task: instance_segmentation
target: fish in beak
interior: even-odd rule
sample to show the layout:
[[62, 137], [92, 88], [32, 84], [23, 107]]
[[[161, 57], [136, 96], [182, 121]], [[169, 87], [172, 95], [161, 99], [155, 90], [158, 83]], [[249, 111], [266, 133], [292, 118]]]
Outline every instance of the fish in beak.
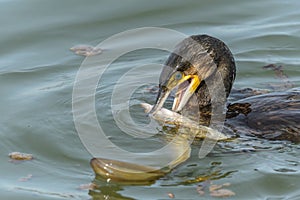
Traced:
[[169, 77], [166, 82], [161, 85], [159, 89], [158, 95], [155, 103], [152, 109], [149, 113], [150, 114], [155, 115], [156, 112], [162, 108], [166, 100], [171, 92], [172, 91], [176, 88], [178, 88], [177, 89], [175, 97], [172, 108], [173, 111], [177, 112], [181, 111], [186, 104], [190, 98], [195, 92], [201, 82], [198, 76], [199, 75], [185, 75], [183, 72], [179, 71], [174, 71]]

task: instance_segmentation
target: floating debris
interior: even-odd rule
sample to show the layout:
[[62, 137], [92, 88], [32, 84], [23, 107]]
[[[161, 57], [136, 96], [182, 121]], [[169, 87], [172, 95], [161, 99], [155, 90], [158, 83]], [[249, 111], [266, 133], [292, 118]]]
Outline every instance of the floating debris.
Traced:
[[209, 191], [212, 192], [222, 188], [224, 186], [222, 185], [214, 185], [216, 184], [212, 185], [209, 187]]
[[277, 77], [282, 80], [283, 83], [277, 84], [270, 84], [270, 86], [277, 90], [280, 90], [287, 89], [295, 87], [294, 83], [292, 83], [289, 79], [288, 75], [284, 72], [283, 67], [282, 65], [269, 64], [269, 65], [264, 66], [261, 68], [266, 69], [270, 69], [274, 71], [276, 76]]
[[[236, 194], [232, 191], [228, 189], [224, 189], [223, 187], [227, 187], [230, 186], [230, 183], [226, 183], [219, 185], [215, 184], [211, 184], [208, 189], [210, 194], [210, 196], [215, 197], [230, 197], [235, 195]], [[199, 194], [199, 195], [204, 196], [205, 194], [205, 190], [207, 187], [207, 183], [210, 183], [205, 181], [203, 185], [198, 185], [196, 189]]]
[[235, 195], [236, 194], [232, 191], [227, 189], [217, 189], [219, 190], [215, 190], [210, 193], [210, 196], [215, 197], [230, 197]]
[[79, 190], [93, 190], [97, 188], [97, 185], [94, 183], [91, 183], [87, 184], [83, 184], [78, 187]]
[[230, 183], [226, 183], [222, 184], [222, 186], [227, 187], [231, 185]]
[[8, 155], [12, 160], [31, 160], [33, 159], [33, 155], [31, 154], [24, 153], [18, 152], [13, 152]]
[[89, 56], [94, 56], [99, 54], [102, 53], [102, 49], [98, 48], [99, 47], [94, 47], [90, 45], [77, 45], [75, 46], [70, 48], [70, 50], [74, 52], [75, 54], [88, 57]]
[[279, 169], [273, 169], [275, 170], [273, 171], [286, 173], [291, 172], [297, 172], [297, 170], [286, 168], [277, 168]]
[[206, 188], [200, 185], [198, 185], [196, 190], [197, 190], [198, 193], [202, 196], [206, 195], [205, 194], [204, 188], [205, 189]]
[[175, 198], [175, 195], [172, 193], [168, 193], [168, 197], [171, 198]]
[[282, 65], [278, 65], [278, 66], [274, 64], [270, 64], [262, 67], [264, 69], [270, 69], [274, 71], [276, 76], [279, 78], [283, 79], [287, 79], [288, 77], [288, 75], [284, 73], [283, 68], [283, 66]]

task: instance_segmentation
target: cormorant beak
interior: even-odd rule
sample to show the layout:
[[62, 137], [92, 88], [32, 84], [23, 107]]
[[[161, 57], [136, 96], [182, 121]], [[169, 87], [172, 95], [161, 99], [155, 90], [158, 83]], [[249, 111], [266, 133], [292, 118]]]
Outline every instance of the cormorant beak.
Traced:
[[200, 78], [196, 75], [185, 75], [183, 72], [177, 71], [175, 72], [174, 72], [166, 82], [166, 83], [161, 86], [160, 86], [158, 95], [156, 101], [156, 102], [153, 107], [149, 114], [155, 115], [155, 113], [163, 107], [164, 103], [173, 89], [177, 88], [177, 90], [173, 104], [172, 110], [176, 112], [177, 112], [181, 111], [188, 101], [193, 94], [194, 94], [200, 83]]

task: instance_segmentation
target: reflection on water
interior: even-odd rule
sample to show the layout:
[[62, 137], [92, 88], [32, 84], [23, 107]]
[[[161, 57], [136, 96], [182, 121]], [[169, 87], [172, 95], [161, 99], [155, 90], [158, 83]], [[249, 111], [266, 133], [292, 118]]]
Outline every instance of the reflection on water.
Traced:
[[[196, 191], [200, 185], [206, 187], [212, 184], [213, 181], [225, 178], [237, 171], [232, 171], [224, 172], [221, 167], [222, 163], [216, 162], [212, 162], [210, 167], [204, 170], [196, 176], [193, 174], [199, 168], [196, 164], [192, 164], [185, 166], [185, 168], [179, 171], [175, 170], [163, 178], [158, 181], [158, 186], [166, 187], [185, 186], [193, 185]], [[120, 184], [109, 183], [105, 180], [100, 177], [96, 177], [93, 181], [93, 188], [89, 191], [89, 195], [90, 195], [95, 199], [126, 199], [132, 199], [132, 198], [124, 196], [120, 194], [123, 189], [128, 186]], [[204, 190], [201, 195], [205, 194]]]
[[[191, 158], [151, 186], [125, 186], [110, 184], [96, 180], [99, 189], [89, 191], [76, 189], [81, 185], [93, 181], [94, 175], [89, 165], [90, 155], [80, 141], [74, 126], [72, 111], [72, 90], [77, 71], [84, 58], [70, 52], [69, 48], [79, 44], [95, 45], [112, 35], [128, 29], [147, 26], [158, 26], [175, 29], [189, 35], [205, 33], [216, 37], [226, 42], [234, 54], [238, 68], [235, 88], [269, 89], [283, 80], [274, 78], [273, 70], [266, 70], [261, 67], [270, 64], [282, 65], [289, 80], [296, 87], [300, 87], [299, 52], [299, 1], [294, 0], [282, 1], [277, 0], [255, 1], [244, 1], [232, 0], [224, 2], [208, 1], [153, 1], [145, 2], [133, 1], [125, 3], [112, 1], [104, 2], [93, 0], [88, 3], [81, 1], [58, 1], [39, 2], [30, 0], [26, 1], [1, 1], [0, 2], [0, 22], [2, 26], [0, 34], [0, 112], [0, 138], [0, 163], [0, 191], [2, 199], [103, 199], [107, 199], [108, 195], [117, 199], [168, 199], [168, 193], [173, 193], [177, 199], [201, 199], [196, 187], [207, 177], [215, 184], [230, 183], [229, 189], [237, 194], [232, 198], [243, 199], [282, 198], [299, 199], [300, 170], [299, 161], [299, 146], [285, 142], [272, 142], [250, 138], [244, 142], [219, 143], [211, 154], [200, 160], [198, 158], [199, 144], [193, 144]], [[132, 152], [151, 150], [161, 145], [160, 135], [145, 140], [137, 140], [123, 133], [115, 124], [111, 113], [110, 98], [113, 87], [122, 74], [133, 67], [150, 63], [163, 63], [168, 53], [139, 51], [125, 56], [114, 64], [97, 88], [96, 105], [98, 118], [102, 126], [107, 130], [110, 140], [125, 147]], [[137, 101], [147, 101], [152, 104], [156, 95], [149, 93], [133, 98], [132, 112], [139, 122], [143, 121], [141, 113], [137, 111]], [[35, 159], [17, 164], [9, 162], [8, 154], [15, 151], [33, 154]], [[152, 74], [158, 77], [160, 72], [150, 68], [145, 70], [144, 74]], [[25, 182], [18, 180], [32, 173], [32, 178]], [[113, 48], [117, 48], [133, 41], [124, 41], [124, 44], [116, 44]], [[143, 73], [139, 78], [143, 80]], [[206, 194], [207, 199], [212, 198]]]
[[[208, 188], [215, 185], [228, 185], [226, 188], [235, 193], [237, 199], [241, 196], [240, 191], [240, 187], [246, 186], [252, 188], [251, 183], [258, 183], [262, 189], [256, 194], [253, 190], [253, 195], [262, 194], [263, 188], [271, 194], [279, 194], [285, 190], [290, 191], [296, 190], [297, 186], [292, 186], [288, 179], [285, 175], [289, 176], [298, 174], [299, 165], [299, 161], [294, 160], [293, 154], [297, 152], [298, 147], [289, 143], [279, 142], [273, 142], [257, 140], [255, 144], [248, 143], [237, 144], [227, 143], [219, 145], [215, 149], [206, 159], [198, 161], [197, 156], [197, 150], [194, 149], [191, 159], [171, 172], [151, 186], [139, 186], [140, 193], [136, 199], [141, 199], [142, 195], [150, 194], [145, 191], [156, 189], [158, 192], [154, 194], [151, 193], [151, 197], [156, 199], [166, 198], [168, 193], [173, 193], [176, 197], [184, 199], [188, 193], [196, 198], [203, 197], [209, 198], [210, 195], [206, 188], [203, 193], [198, 191], [200, 187]], [[130, 199], [133, 194], [131, 188], [137, 186], [132, 186], [109, 183], [102, 179], [96, 177], [93, 182], [96, 187], [89, 191], [89, 195], [96, 199], [114, 198], [119, 199]], [[243, 172], [243, 168], [250, 165], [253, 166], [258, 163], [257, 168], [252, 169], [254, 173], [250, 177]], [[282, 188], [278, 191], [271, 187], [272, 180], [276, 180], [276, 184], [279, 184]], [[238, 178], [232, 179], [238, 177], [248, 179], [241, 186], [237, 186]], [[185, 191], [181, 191], [180, 187], [185, 187]], [[289, 152], [292, 154], [287, 156], [285, 152]], [[232, 163], [237, 159], [242, 161]], [[280, 155], [275, 158], [271, 155]], [[292, 182], [297, 179], [291, 178]], [[157, 188], [164, 188], [162, 191]], [[285, 168], [280, 168], [280, 166], [285, 166]], [[223, 161], [219, 160], [224, 157]], [[285, 163], [282, 162], [284, 159]]]
[[107, 185], [104, 183], [99, 183], [99, 182], [95, 184], [99, 185], [94, 189], [89, 191], [89, 195], [92, 196], [93, 200], [104, 200], [108, 199], [125, 200], [133, 200], [134, 198], [123, 196], [117, 192], [124, 190], [123, 189], [122, 186], [118, 185], [114, 185], [110, 184], [111, 185]]

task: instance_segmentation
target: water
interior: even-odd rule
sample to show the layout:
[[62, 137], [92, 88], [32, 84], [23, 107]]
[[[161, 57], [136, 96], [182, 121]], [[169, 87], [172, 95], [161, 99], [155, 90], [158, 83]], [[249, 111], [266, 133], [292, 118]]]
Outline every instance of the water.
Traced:
[[[78, 44], [96, 45], [112, 35], [130, 29], [148, 26], [155, 26], [169, 28], [182, 32], [188, 35], [204, 33], [220, 38], [228, 44], [236, 59], [238, 69], [235, 87], [268, 88], [270, 83], [280, 83], [281, 79], [276, 79], [272, 71], [262, 69], [262, 66], [273, 63], [284, 66], [285, 72], [294, 85], [300, 87], [299, 37], [300, 29], [299, 1], [241, 1], [233, 0], [224, 2], [218, 1], [126, 1], [112, 1], [108, 2], [92, 1], [87, 2], [79, 1], [10, 1], [0, 0], [1, 25], [0, 40], [0, 95], [1, 125], [0, 130], [1, 143], [0, 148], [0, 191], [2, 199], [105, 199], [105, 194], [116, 199], [169, 199], [168, 193], [174, 193], [177, 199], [194, 199], [201, 198], [197, 191], [197, 183], [185, 183], [197, 177], [209, 176], [215, 184], [230, 183], [229, 189], [237, 194], [231, 199], [298, 199], [300, 195], [299, 188], [299, 152], [299, 146], [284, 142], [274, 143], [254, 140], [249, 144], [217, 145], [214, 152], [200, 161], [197, 156], [199, 146], [194, 145], [191, 159], [176, 169], [163, 179], [150, 186], [135, 186], [101, 185], [102, 194], [99, 190], [91, 191], [78, 189], [80, 185], [90, 183], [94, 176], [89, 164], [91, 156], [80, 141], [74, 125], [72, 113], [72, 91], [77, 71], [84, 58], [70, 52], [69, 48]], [[134, 152], [143, 149], [154, 149], [162, 145], [158, 139], [134, 140], [119, 129], [113, 122], [109, 98], [114, 85], [121, 75], [133, 67], [150, 63], [163, 63], [167, 56], [167, 52], [144, 50], [128, 53], [115, 62], [97, 88], [96, 99], [97, 116], [101, 124], [109, 132], [112, 142]], [[9, 162], [8, 154], [14, 151], [33, 153], [35, 160], [17, 163]], [[154, 101], [155, 94], [148, 93], [142, 88], [131, 103], [136, 104], [140, 101]], [[148, 73], [158, 76], [160, 71], [149, 68], [138, 78], [143, 79]], [[255, 145], [271, 148], [254, 152], [251, 151]], [[133, 41], [125, 41], [112, 47], [118, 49]], [[19, 179], [31, 174], [32, 178], [24, 182]], [[141, 112], [138, 108], [131, 107], [137, 115]], [[249, 151], [238, 151], [248, 147]], [[205, 197], [210, 198], [208, 192]]]

